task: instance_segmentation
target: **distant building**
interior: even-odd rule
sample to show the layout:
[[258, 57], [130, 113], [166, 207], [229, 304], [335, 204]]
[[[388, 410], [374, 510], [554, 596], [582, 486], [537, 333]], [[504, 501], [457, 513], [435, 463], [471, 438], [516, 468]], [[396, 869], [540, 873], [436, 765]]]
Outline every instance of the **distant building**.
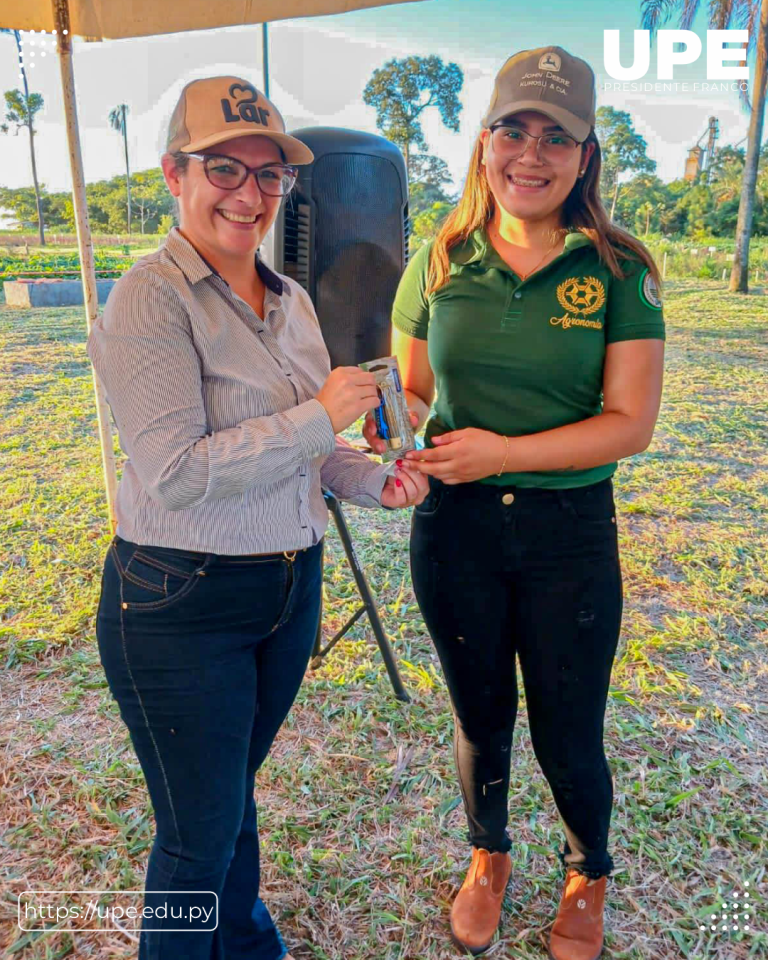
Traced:
[[702, 160], [704, 155], [704, 151], [700, 146], [695, 146], [689, 150], [685, 166], [684, 179], [688, 181], [692, 181], [696, 179], [702, 168]]

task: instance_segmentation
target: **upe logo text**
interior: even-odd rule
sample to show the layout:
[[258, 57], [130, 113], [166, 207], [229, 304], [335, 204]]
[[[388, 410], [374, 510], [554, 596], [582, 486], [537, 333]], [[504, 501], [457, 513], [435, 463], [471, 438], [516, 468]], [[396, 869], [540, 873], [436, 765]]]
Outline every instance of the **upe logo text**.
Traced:
[[[707, 30], [707, 78], [719, 80], [742, 80], [750, 78], [746, 61], [746, 45], [748, 41], [748, 31], [740, 29]], [[657, 76], [659, 80], [672, 80], [674, 67], [695, 62], [702, 52], [702, 41], [694, 31], [676, 29], [672, 30], [658, 30], [657, 35]], [[619, 52], [619, 30], [604, 30], [604, 60], [606, 72], [616, 80], [632, 81], [642, 78], [647, 74], [650, 64], [650, 32], [646, 30], [635, 30], [633, 62], [631, 66], [622, 65]], [[726, 66], [724, 61], [744, 61], [744, 66]], [[740, 43], [742, 47], [724, 48], [725, 43]], [[685, 45], [683, 50], [674, 51], [674, 43]]]

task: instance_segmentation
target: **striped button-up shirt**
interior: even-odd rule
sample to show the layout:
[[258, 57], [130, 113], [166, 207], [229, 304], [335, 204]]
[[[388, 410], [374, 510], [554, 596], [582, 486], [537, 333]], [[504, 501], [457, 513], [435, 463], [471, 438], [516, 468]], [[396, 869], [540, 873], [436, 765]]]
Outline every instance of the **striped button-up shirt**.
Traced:
[[330, 372], [330, 361], [310, 297], [295, 281], [275, 273], [257, 258], [256, 267], [266, 286], [263, 321], [174, 227], [158, 251], [141, 259], [117, 282], [89, 336], [87, 351], [101, 380], [118, 429], [121, 448], [127, 457], [117, 494], [117, 534], [136, 543], [224, 554], [269, 553], [311, 546], [324, 534], [329, 518], [321, 487], [360, 506], [379, 506], [386, 468], [337, 440], [328, 413], [315, 396]]

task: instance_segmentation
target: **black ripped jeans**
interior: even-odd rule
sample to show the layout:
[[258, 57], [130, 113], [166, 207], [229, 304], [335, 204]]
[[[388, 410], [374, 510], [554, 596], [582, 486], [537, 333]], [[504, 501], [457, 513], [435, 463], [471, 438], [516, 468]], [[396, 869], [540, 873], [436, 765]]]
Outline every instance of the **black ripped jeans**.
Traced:
[[612, 480], [565, 490], [530, 489], [473, 483], [447, 486], [430, 478], [430, 494], [414, 511], [411, 535], [411, 569], [416, 596], [441, 660], [455, 715], [455, 758], [473, 845], [493, 851], [509, 851], [511, 843], [506, 830], [511, 749], [517, 710], [516, 655], [520, 660], [533, 747], [564, 823], [565, 841], [560, 861], [593, 878], [609, 875], [614, 866], [607, 845], [613, 795], [612, 779], [603, 748], [603, 723], [612, 666], [619, 636], [623, 602]]

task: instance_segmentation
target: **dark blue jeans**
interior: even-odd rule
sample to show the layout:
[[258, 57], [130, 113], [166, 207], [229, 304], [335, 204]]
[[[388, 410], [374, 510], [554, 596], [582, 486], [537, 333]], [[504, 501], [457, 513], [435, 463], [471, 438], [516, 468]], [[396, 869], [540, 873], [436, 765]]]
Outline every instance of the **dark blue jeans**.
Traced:
[[523, 676], [532, 746], [564, 822], [565, 842], [559, 859], [592, 878], [610, 874], [614, 864], [606, 848], [613, 796], [612, 779], [603, 748], [603, 723], [612, 666], [620, 631], [623, 600], [612, 480], [566, 490], [529, 489], [472, 483], [447, 486], [430, 478], [429, 496], [414, 510], [411, 539], [411, 567], [416, 596], [441, 661], [455, 716], [455, 758], [473, 845], [493, 851], [510, 850], [507, 828], [511, 749], [518, 702], [516, 656]]
[[[143, 918], [138, 960], [279, 960], [288, 952], [259, 894], [259, 842], [253, 780], [294, 700], [306, 668], [319, 622], [322, 575], [321, 543], [291, 556], [243, 557], [206, 554], [134, 544], [115, 537], [105, 559], [97, 621], [97, 636], [102, 665], [142, 767], [154, 810], [156, 833], [146, 876], [144, 905], [154, 916]], [[218, 896], [218, 924], [189, 921], [189, 907], [214, 903], [210, 891]]]

